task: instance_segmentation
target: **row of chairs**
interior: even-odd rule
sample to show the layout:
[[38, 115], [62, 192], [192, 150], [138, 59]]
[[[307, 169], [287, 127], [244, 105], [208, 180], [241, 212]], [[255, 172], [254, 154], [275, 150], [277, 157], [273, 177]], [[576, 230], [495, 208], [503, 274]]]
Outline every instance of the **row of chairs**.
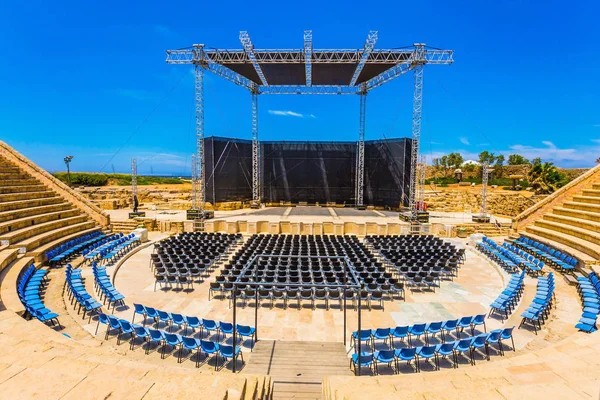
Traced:
[[96, 300], [86, 291], [83, 279], [81, 276], [81, 269], [73, 269], [71, 265], [67, 264], [65, 271], [68, 294], [71, 304], [74, 308], [78, 308], [78, 314], [83, 310], [83, 318], [85, 319], [87, 313], [89, 316], [89, 322], [91, 322], [92, 314], [97, 314], [101, 312], [102, 304]]
[[533, 327], [536, 334], [539, 328], [541, 331], [541, 324], [549, 317], [555, 296], [555, 288], [554, 273], [550, 272], [547, 277], [539, 277], [538, 280], [536, 290], [536, 295], [526, 310], [521, 314], [522, 320], [519, 329], [526, 323], [531, 325]]
[[524, 289], [525, 270], [520, 274], [513, 274], [507, 285], [503, 291], [494, 301], [491, 305], [491, 308], [488, 316], [490, 316], [497, 313], [501, 315], [502, 320], [507, 319], [511, 313], [515, 310], [522, 296]]
[[533, 254], [537, 257], [542, 259], [556, 268], [563, 272], [573, 272], [578, 264], [578, 259], [547, 245], [521, 235], [517, 240], [513, 241], [514, 245], [523, 249]]
[[421, 372], [420, 360], [433, 360], [435, 370], [440, 370], [440, 358], [451, 359], [453, 368], [458, 368], [459, 362], [458, 356], [467, 353], [471, 365], [475, 365], [475, 353], [484, 348], [487, 361], [490, 361], [490, 346], [497, 345], [497, 353], [504, 356], [504, 342], [511, 338], [513, 351], [515, 350], [512, 334], [513, 328], [500, 329], [466, 338], [434, 345], [429, 345], [396, 349], [381, 350], [372, 352], [362, 352], [361, 355], [353, 354], [350, 360], [350, 366], [356, 374], [357, 368], [368, 367], [374, 375], [379, 374], [379, 364], [387, 364], [396, 374], [400, 372], [399, 364], [404, 361], [409, 365], [414, 362], [414, 372]]
[[114, 245], [109, 248], [104, 250], [100, 253], [100, 257], [103, 262], [111, 263], [120, 258], [127, 253], [132, 249], [141, 243], [140, 237], [132, 233], [117, 240]]
[[528, 273], [533, 276], [537, 276], [545, 274], [544, 269], [545, 263], [532, 255], [521, 249], [509, 243], [505, 242], [501, 246], [512, 252], [519, 261], [519, 265]]
[[[183, 326], [184, 336], [189, 328], [194, 332], [200, 328], [200, 335], [203, 339], [205, 330], [209, 336], [214, 332], [217, 336], [217, 341], [220, 342], [220, 335], [225, 339], [227, 335], [233, 335], [234, 328], [232, 323], [199, 318], [191, 316], [185, 316], [181, 314], [168, 312], [134, 303], [134, 312], [131, 323], [133, 324], [137, 314], [143, 316], [143, 326], [145, 327], [147, 318], [152, 319], [157, 329], [160, 327], [161, 321], [167, 329], [171, 332], [173, 326], [177, 325], [180, 331]], [[249, 326], [237, 324], [236, 328], [236, 332], [241, 338], [248, 337], [252, 339], [252, 348], [256, 340], [256, 332], [255, 328]]]
[[82, 252], [83, 257], [85, 262], [91, 262], [98, 261], [105, 250], [112, 248], [114, 242], [123, 237], [125, 235], [122, 233], [117, 233], [112, 235], [111, 235], [104, 238], [90, 246]]
[[107, 236], [99, 231], [95, 231], [71, 240], [47, 252], [46, 255], [51, 267], [59, 265], [70, 260], [75, 256], [88, 247], [96, 243]]
[[402, 326], [398, 326], [394, 328], [383, 328], [360, 330], [360, 334], [356, 331], [352, 333], [350, 344], [357, 350], [358, 341], [365, 342], [373, 351], [376, 347], [376, 340], [380, 340], [390, 348], [394, 348], [394, 339], [400, 339], [403, 343], [406, 338], [411, 346], [413, 339], [422, 341], [420, 337], [424, 337], [424, 343], [430, 345], [430, 339], [434, 339], [436, 335], [440, 335], [439, 342], [446, 343], [446, 336], [452, 337], [453, 332], [458, 339], [466, 328], [471, 330], [471, 335], [475, 335], [475, 329], [479, 326], [483, 326], [485, 333], [487, 330], [485, 322], [486, 314], [480, 314], [481, 315], [463, 317], [458, 319]]
[[107, 340], [110, 333], [115, 330], [118, 332], [117, 337], [117, 344], [119, 344], [123, 335], [130, 335], [130, 350], [134, 350], [136, 340], [142, 338], [142, 346], [146, 343], [146, 355], [149, 351], [149, 343], [155, 343], [157, 348], [161, 347], [161, 358], [165, 358], [166, 347], [170, 346], [172, 351], [178, 351], [178, 363], [182, 363], [182, 350], [185, 349], [190, 357], [195, 350], [196, 352], [196, 367], [199, 367], [200, 363], [201, 354], [204, 353], [207, 360], [212, 355], [216, 356], [215, 371], [219, 363], [219, 356], [223, 358], [224, 364], [228, 359], [232, 359], [235, 363], [238, 355], [244, 363], [241, 347], [224, 344], [208, 340], [199, 339], [192, 337], [179, 335], [161, 330], [148, 328], [131, 323], [128, 321], [101, 313], [98, 319], [98, 325], [96, 329], [96, 335], [100, 323], [107, 325], [105, 340]]
[[594, 332], [598, 330], [597, 322], [600, 311], [600, 280], [597, 274], [593, 271], [587, 276], [581, 276], [577, 277], [578, 289], [583, 306], [583, 312], [581, 318], [576, 326], [577, 329], [589, 333]]
[[32, 317], [44, 323], [50, 321], [53, 325], [57, 324], [60, 328], [60, 323], [58, 319], [58, 315], [46, 307], [40, 295], [41, 291], [48, 281], [46, 276], [48, 271], [44, 269], [36, 269], [32, 263], [21, 275], [17, 282], [17, 289], [19, 297], [28, 314]]
[[107, 305], [109, 311], [112, 303], [113, 309], [113, 314], [117, 304], [125, 306], [125, 296], [118, 292], [110, 280], [105, 267], [100, 267], [95, 263], [92, 264], [92, 269], [94, 277], [94, 285], [97, 292], [100, 297], [100, 301]]

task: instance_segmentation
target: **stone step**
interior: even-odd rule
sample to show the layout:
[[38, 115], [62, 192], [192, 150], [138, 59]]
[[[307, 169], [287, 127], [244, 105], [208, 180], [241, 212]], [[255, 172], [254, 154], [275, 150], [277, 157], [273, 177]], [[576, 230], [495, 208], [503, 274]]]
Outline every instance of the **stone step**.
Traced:
[[27, 174], [20, 172], [22, 171], [18, 171], [16, 172], [0, 172], [0, 181], [5, 179], [10, 180], [14, 180], [27, 179], [32, 178]]
[[43, 191], [47, 189], [44, 185], [39, 184], [37, 185], [14, 186], [10, 186], [0, 187], [0, 194], [16, 193], [31, 192], [38, 192]]
[[594, 212], [600, 214], [600, 205], [584, 203], [572, 201], [566, 201], [562, 204], [566, 208], [585, 211]]
[[553, 230], [570, 235], [595, 244], [600, 245], [600, 235], [586, 229], [581, 228], [556, 222], [541, 219], [535, 221], [534, 225]]
[[94, 228], [95, 223], [91, 221], [87, 221], [76, 224], [70, 225], [39, 234], [28, 238], [18, 243], [10, 245], [9, 247], [18, 248], [21, 253], [31, 252], [30, 251], [47, 243], [63, 238], [64, 236]]
[[65, 200], [60, 197], [46, 197], [48, 198], [26, 200], [16, 201], [10, 202], [0, 203], [0, 212], [14, 210], [24, 209], [28, 208], [60, 203]]
[[90, 233], [101, 230], [101, 227], [95, 226], [94, 227], [72, 233], [71, 234], [63, 235], [40, 246], [30, 251], [28, 251], [26, 255], [34, 258], [36, 262], [42, 262], [46, 261], [45, 253], [71, 240]]
[[592, 189], [596, 190], [600, 190], [600, 183], [595, 183], [592, 185]]
[[[18, 295], [16, 283], [21, 272], [33, 262], [33, 257], [23, 257], [17, 258], [15, 253], [15, 259], [4, 268], [0, 273], [0, 301], [5, 308], [19, 314], [25, 313], [25, 309]], [[10, 249], [16, 252], [17, 249]]]
[[[589, 262], [600, 259], [600, 246], [590, 242], [584, 241], [577, 237], [551, 229], [549, 229], [539, 226], [531, 225], [526, 227], [526, 232], [534, 234], [561, 244], [558, 248], [564, 247], [566, 246], [576, 250], [589, 256], [585, 259]], [[564, 249], [568, 252], [570, 250]]]
[[586, 196], [595, 196], [600, 197], [600, 190], [592, 189], [584, 189], [583, 191], [582, 189], [582, 194]]
[[579, 219], [583, 219], [593, 221], [600, 221], [600, 214], [594, 212], [572, 209], [561, 207], [553, 207], [552, 213], [556, 215], [562, 215]]
[[[586, 263], [592, 263], [596, 261], [596, 256], [591, 255], [573, 246], [582, 243], [575, 238], [569, 237], [564, 240], [554, 240], [557, 239], [561, 239], [561, 234], [552, 231], [548, 231], [540, 227], [530, 226], [531, 232], [528, 228], [526, 232], [520, 232], [521, 234], [539, 242], [544, 243], [556, 249], [558, 249], [567, 253]], [[597, 252], [600, 254], [600, 247]], [[572, 245], [568, 244], [572, 242]]]
[[7, 222], [0, 223], [0, 235], [5, 233], [14, 231], [22, 228], [26, 228], [50, 221], [77, 216], [81, 213], [78, 209], [72, 208], [72, 209], [28, 216], [7, 221]]
[[75, 216], [52, 220], [9, 232], [0, 235], [0, 244], [8, 244], [12, 247], [18, 246], [18, 243], [28, 238], [50, 231], [60, 228], [80, 223], [87, 221], [87, 217], [84, 215], [77, 215]]
[[545, 214], [543, 218], [549, 221], [560, 223], [596, 232], [600, 232], [600, 222], [593, 222], [588, 220], [584, 220], [567, 216], [562, 215], [550, 214]]
[[32, 192], [24, 192], [16, 193], [0, 194], [0, 203], [14, 201], [35, 199], [39, 199], [56, 196], [56, 195], [53, 191], [45, 190], [46, 191]]
[[18, 167], [5, 165], [0, 165], [0, 173], [21, 173], [21, 171]]
[[4, 248], [6, 249], [0, 250], [0, 272], [17, 258], [18, 253], [16, 249]]
[[577, 196], [573, 196], [573, 201], [582, 203], [591, 204], [600, 204], [600, 197], [587, 196], [581, 195], [575, 195]]
[[41, 214], [72, 209], [73, 205], [64, 201], [63, 203], [52, 204], [22, 209], [18, 209], [0, 212], [0, 223], [23, 217], [39, 215]]
[[8, 179], [0, 180], [0, 187], [17, 186], [37, 185], [39, 183], [36, 179], [30, 178], [26, 179], [18, 179], [16, 180], [12, 179]]

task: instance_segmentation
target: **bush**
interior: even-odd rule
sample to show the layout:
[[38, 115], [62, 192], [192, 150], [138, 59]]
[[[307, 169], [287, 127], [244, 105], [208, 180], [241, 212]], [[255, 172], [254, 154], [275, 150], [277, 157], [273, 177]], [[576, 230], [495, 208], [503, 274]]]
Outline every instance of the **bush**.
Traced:
[[[108, 182], [108, 175], [103, 173], [70, 173], [71, 182], [72, 186], [105, 186]], [[65, 171], [52, 174], [57, 178], [63, 182], [68, 184], [68, 175]]]

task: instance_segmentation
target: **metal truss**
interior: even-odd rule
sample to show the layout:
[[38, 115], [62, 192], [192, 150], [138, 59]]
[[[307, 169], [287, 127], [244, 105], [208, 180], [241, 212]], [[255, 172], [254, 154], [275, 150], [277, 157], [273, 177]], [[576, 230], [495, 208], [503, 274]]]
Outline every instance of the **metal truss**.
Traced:
[[197, 209], [203, 211], [205, 207], [206, 195], [205, 168], [204, 145], [204, 88], [203, 81], [204, 70], [198, 63], [195, 67], [195, 106], [196, 142], [196, 171], [198, 182], [196, 189], [197, 189], [196, 201], [197, 201]]
[[363, 206], [364, 175], [364, 165], [365, 133], [366, 111], [366, 90], [360, 94], [360, 108], [359, 129], [359, 133], [357, 159], [356, 180], [355, 197], [356, 206], [359, 207]]
[[360, 60], [351, 79], [350, 86], [355, 86], [358, 78], [373, 49], [376, 43], [377, 39], [377, 31], [370, 31], [366, 40], [361, 56]]
[[304, 54], [305, 64], [306, 86], [312, 86], [312, 47], [313, 46], [312, 41], [312, 30], [304, 30]]
[[132, 158], [131, 161], [131, 173], [132, 193], [132, 205], [136, 204], [135, 203], [135, 199], [137, 195], [137, 162], [136, 158]]
[[192, 154], [191, 159], [191, 168], [192, 184], [191, 207], [193, 209], [197, 209], [198, 204], [197, 202], [198, 180], [196, 154]]
[[411, 156], [411, 170], [410, 181], [409, 204], [412, 221], [417, 221], [418, 212], [416, 199], [417, 179], [417, 165], [419, 157], [419, 148], [421, 128], [422, 104], [423, 72], [425, 61], [423, 55], [424, 45], [416, 45], [417, 49], [420, 49], [420, 53], [416, 54], [414, 60], [414, 83], [413, 106], [412, 131]]
[[260, 66], [257, 61], [256, 57], [254, 53], [254, 47], [247, 31], [240, 31], [240, 35], [239, 38], [242, 45], [250, 61], [254, 67], [261, 81], [262, 85], [268, 86], [268, 83], [264, 75]]
[[253, 194], [252, 198], [253, 202], [260, 203], [260, 190], [259, 161], [259, 157], [258, 124], [258, 93], [252, 91], [252, 194]]
[[418, 180], [417, 203], [417, 207], [419, 211], [424, 211], [425, 192], [425, 188], [426, 166], [426, 160], [425, 156], [421, 156], [421, 160], [419, 164], [418, 175]]
[[413, 69], [413, 65], [409, 64], [399, 64], [391, 68], [378, 75], [366, 82], [367, 90], [371, 90], [376, 88], [408, 72]]
[[360, 87], [354, 86], [353, 87], [336, 85], [317, 85], [309, 86], [287, 85], [271, 85], [273, 86], [259, 87], [258, 90], [259, 94], [280, 95], [354, 95], [360, 93]]
[[486, 161], [484, 161], [481, 166], [482, 168], [482, 174], [481, 205], [481, 216], [485, 217], [487, 214], [487, 190], [489, 173], [488, 168], [489, 170], [489, 163]]

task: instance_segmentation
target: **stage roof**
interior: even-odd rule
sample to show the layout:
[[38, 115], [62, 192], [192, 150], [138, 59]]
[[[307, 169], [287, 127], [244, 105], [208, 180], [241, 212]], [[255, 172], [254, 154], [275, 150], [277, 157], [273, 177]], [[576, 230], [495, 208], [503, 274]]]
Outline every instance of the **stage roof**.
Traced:
[[310, 92], [329, 91], [340, 94], [366, 92], [422, 64], [452, 64], [454, 51], [431, 48], [421, 44], [395, 49], [375, 49], [377, 38], [377, 32], [371, 30], [362, 49], [312, 49], [312, 31], [304, 31], [304, 48], [292, 49], [255, 49], [247, 32], [242, 31], [239, 38], [244, 49], [221, 49], [200, 45], [177, 50], [167, 50], [167, 62], [173, 64], [192, 64], [199, 65], [239, 85], [260, 93], [283, 94], [302, 94], [306, 88], [311, 88]]

